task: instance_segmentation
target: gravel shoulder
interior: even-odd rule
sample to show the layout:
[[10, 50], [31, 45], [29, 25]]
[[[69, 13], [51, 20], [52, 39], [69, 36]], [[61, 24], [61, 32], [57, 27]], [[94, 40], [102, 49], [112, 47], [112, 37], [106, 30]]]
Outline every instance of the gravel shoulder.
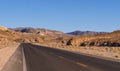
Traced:
[[13, 54], [16, 50], [18, 48], [19, 44], [18, 44], [11, 46], [0, 49], [0, 71], [1, 71], [1, 70], [7, 62], [9, 59]]

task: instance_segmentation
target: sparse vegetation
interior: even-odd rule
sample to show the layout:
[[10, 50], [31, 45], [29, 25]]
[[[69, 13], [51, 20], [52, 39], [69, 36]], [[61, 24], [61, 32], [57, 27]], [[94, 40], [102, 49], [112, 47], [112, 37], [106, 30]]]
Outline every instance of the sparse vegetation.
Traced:
[[102, 46], [115, 47], [119, 47], [120, 45], [120, 31], [114, 31], [114, 32], [100, 35], [92, 36], [85, 36], [79, 37], [75, 37], [71, 39], [66, 43], [67, 45], [78, 46]]
[[6, 31], [0, 30], [0, 43], [1, 47], [0, 48], [6, 47], [12, 45], [14, 45], [20, 43], [37, 43], [41, 45], [49, 46], [50, 47], [61, 48], [63, 49], [77, 52], [90, 54], [95, 55], [108, 57], [115, 58], [119, 59], [120, 57], [120, 31], [115, 31], [111, 33], [103, 34], [99, 35], [87, 36], [71, 36], [65, 35], [57, 37], [59, 36], [55, 36], [46, 35], [42, 36], [44, 35], [39, 35], [35, 33], [26, 33], [16, 32], [12, 30], [8, 30]]

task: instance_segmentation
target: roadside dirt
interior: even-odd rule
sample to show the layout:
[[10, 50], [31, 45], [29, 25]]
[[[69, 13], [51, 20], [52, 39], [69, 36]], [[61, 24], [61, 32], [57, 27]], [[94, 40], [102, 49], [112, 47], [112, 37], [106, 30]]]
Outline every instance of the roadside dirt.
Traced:
[[9, 47], [7, 47], [0, 49], [0, 71], [1, 71], [1, 70], [9, 59], [16, 50], [19, 45], [20, 44], [17, 44]]

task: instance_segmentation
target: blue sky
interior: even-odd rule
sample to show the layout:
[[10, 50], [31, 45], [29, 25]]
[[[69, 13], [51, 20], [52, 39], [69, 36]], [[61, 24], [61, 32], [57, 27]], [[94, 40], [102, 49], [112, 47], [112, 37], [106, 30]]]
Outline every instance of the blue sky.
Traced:
[[105, 31], [109, 32], [120, 29], [120, 0], [0, 0], [0, 25], [5, 26], [10, 28], [21, 27], [36, 27], [45, 28], [49, 29], [62, 31], [64, 32], [68, 32], [77, 30], [86, 31]]

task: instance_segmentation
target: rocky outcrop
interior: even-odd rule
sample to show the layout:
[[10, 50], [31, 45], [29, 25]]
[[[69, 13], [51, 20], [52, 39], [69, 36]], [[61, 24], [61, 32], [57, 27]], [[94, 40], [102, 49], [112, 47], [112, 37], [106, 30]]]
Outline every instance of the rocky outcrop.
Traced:
[[116, 42], [107, 41], [99, 42], [92, 41], [88, 42], [84, 42], [80, 43], [80, 46], [106, 46], [115, 47], [119, 47], [120, 45], [120, 43]]
[[118, 30], [119, 31], [115, 31], [111, 33], [101, 35], [93, 36], [77, 37], [75, 37], [71, 39], [66, 43], [67, 45], [78, 46], [103, 46], [116, 47], [120, 47], [120, 31]]

